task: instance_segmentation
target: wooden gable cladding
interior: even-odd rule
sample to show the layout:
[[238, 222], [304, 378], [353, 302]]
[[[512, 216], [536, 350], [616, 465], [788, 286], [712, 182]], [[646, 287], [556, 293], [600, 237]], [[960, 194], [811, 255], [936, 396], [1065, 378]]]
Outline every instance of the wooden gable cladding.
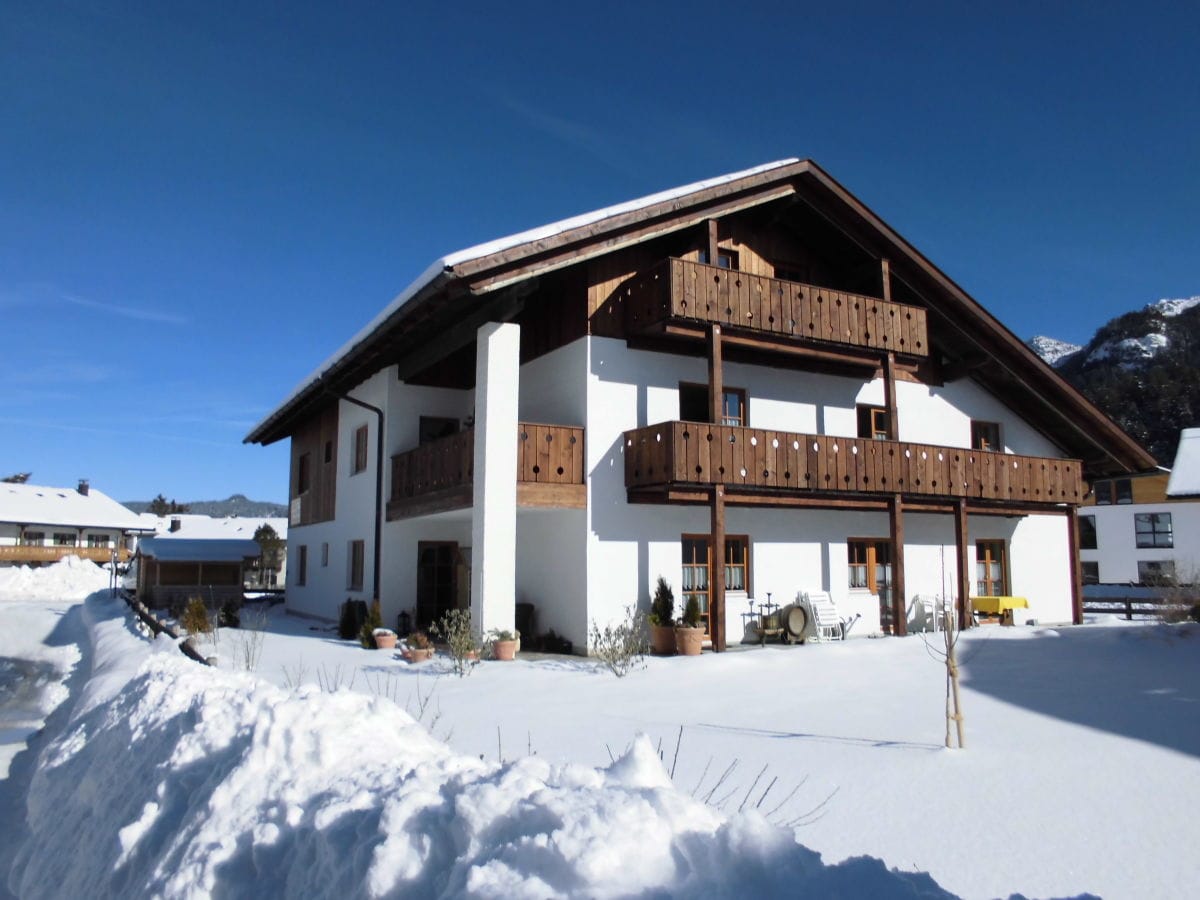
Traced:
[[875, 494], [975, 499], [1020, 504], [1079, 504], [1084, 493], [1080, 461], [1015, 455], [897, 441], [872, 440], [676, 421], [625, 432], [625, 472], [627, 489], [679, 485], [717, 485], [788, 492]]
[[[338, 457], [338, 401], [332, 401], [303, 423], [292, 436], [289, 490], [290, 506], [289, 525], [299, 526], [332, 520], [335, 516], [337, 463]], [[301, 465], [308, 465], [308, 490], [300, 492]], [[300, 461], [307, 456], [307, 464]], [[328, 461], [325, 453], [328, 446]]]
[[673, 258], [660, 263], [629, 281], [624, 288], [625, 325], [629, 333], [643, 333], [670, 320], [689, 320], [732, 327], [792, 339], [817, 341], [923, 357], [929, 354], [925, 309], [865, 296]]

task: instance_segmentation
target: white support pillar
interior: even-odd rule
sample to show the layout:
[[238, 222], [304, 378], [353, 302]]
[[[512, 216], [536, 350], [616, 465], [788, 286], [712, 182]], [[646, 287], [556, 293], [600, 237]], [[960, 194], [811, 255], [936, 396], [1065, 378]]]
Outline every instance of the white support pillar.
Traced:
[[489, 323], [478, 328], [477, 337], [471, 575], [471, 611], [473, 627], [482, 634], [492, 629], [513, 629], [515, 625], [515, 598], [518, 416], [520, 327], [513, 323]]

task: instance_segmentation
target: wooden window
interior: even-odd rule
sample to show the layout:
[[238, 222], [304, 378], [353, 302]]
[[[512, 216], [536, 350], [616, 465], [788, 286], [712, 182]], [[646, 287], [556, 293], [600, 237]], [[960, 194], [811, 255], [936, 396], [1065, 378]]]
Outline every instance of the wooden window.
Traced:
[[457, 433], [459, 429], [459, 422], [458, 418], [421, 416], [419, 420], [419, 444], [423, 445]]
[[[740, 270], [740, 256], [738, 251], [726, 248], [719, 247], [717, 253], [717, 261], [716, 265], [721, 268], [735, 270]], [[703, 249], [700, 253], [700, 263], [709, 264], [708, 251]]]
[[111, 539], [108, 535], [98, 534], [91, 534], [87, 536], [87, 546], [90, 548], [106, 548], [111, 546]]
[[1133, 502], [1132, 493], [1132, 480], [1127, 477], [1122, 479], [1118, 479], [1113, 482], [1114, 488], [1114, 496], [1116, 504], [1130, 504]]
[[[707, 385], [690, 383], [679, 383], [680, 419], [684, 421], [708, 422], [710, 418]], [[743, 426], [748, 423], [748, 403], [745, 388], [725, 387], [722, 396], [722, 425]]]
[[1093, 489], [1096, 505], [1129, 504], [1133, 503], [1132, 490], [1132, 480], [1127, 478], [1112, 480], [1099, 480], [1093, 483]]
[[1138, 580], [1140, 584], [1156, 586], [1175, 584], [1175, 562], [1170, 560], [1156, 561], [1137, 561]]
[[895, 630], [894, 615], [891, 599], [893, 560], [893, 548], [890, 540], [872, 539], [850, 539], [847, 543], [848, 575], [848, 587], [854, 590], [866, 590], [878, 596], [881, 629], [889, 633]]
[[351, 475], [357, 474], [366, 470], [368, 459], [368, 442], [369, 430], [368, 425], [364, 424], [356, 429], [354, 435], [354, 454]]
[[1141, 513], [1135, 515], [1135, 527], [1136, 547], [1141, 548], [1173, 548], [1173, 536], [1172, 517], [1171, 513]]
[[888, 440], [889, 434], [888, 411], [882, 407], [863, 405], [857, 405], [858, 437], [879, 440]]
[[1004, 452], [1000, 440], [1000, 427], [998, 423], [972, 420], [971, 425], [971, 448], [979, 450], [997, 452]]
[[302, 495], [308, 492], [311, 486], [311, 458], [309, 453], [304, 453], [299, 456], [297, 464], [297, 494]]
[[298, 551], [298, 556], [296, 568], [296, 582], [297, 586], [305, 586], [307, 582], [307, 545], [299, 545], [297, 549]]
[[45, 533], [40, 531], [27, 531], [23, 533], [21, 543], [26, 546], [43, 546], [45, 539]]
[[320, 564], [323, 568], [328, 566], [329, 556], [329, 546], [328, 542], [323, 542], [321, 546], [321, 560]]
[[1088, 549], [1092, 550], [1097, 549], [1097, 542], [1096, 519], [1095, 515], [1080, 515], [1078, 518], [1079, 542], [1080, 549]]
[[[682, 571], [681, 612], [685, 609], [689, 597], [695, 597], [699, 605], [703, 622], [707, 633], [711, 588], [711, 560], [709, 535], [682, 535]], [[725, 555], [725, 578], [727, 591], [750, 591], [749, 538], [745, 535], [726, 536]]]
[[1100, 480], [1093, 483], [1093, 491], [1097, 505], [1111, 505], [1113, 501], [1112, 496], [1112, 482], [1107, 480]]
[[1007, 564], [1004, 540], [979, 540], [976, 545], [977, 576], [976, 581], [976, 596], [1008, 596]]
[[77, 535], [70, 533], [60, 532], [53, 534], [53, 542], [55, 546], [76, 546], [77, 542]]
[[1099, 575], [1098, 562], [1094, 561], [1085, 561], [1080, 563], [1082, 580], [1083, 585], [1099, 584]]
[[361, 591], [363, 587], [365, 544], [364, 540], [351, 540], [349, 544], [349, 562], [348, 589], [354, 591]]

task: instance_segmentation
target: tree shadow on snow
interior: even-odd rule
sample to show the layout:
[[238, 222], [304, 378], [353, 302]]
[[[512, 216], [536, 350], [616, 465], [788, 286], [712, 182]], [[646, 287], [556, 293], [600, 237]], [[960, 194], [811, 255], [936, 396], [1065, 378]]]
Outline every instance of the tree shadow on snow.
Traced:
[[1026, 640], [992, 641], [963, 650], [965, 686], [1031, 711], [1200, 757], [1200, 629], [1193, 627], [1150, 626], [1134, 628], [1084, 627], [1045, 630]]

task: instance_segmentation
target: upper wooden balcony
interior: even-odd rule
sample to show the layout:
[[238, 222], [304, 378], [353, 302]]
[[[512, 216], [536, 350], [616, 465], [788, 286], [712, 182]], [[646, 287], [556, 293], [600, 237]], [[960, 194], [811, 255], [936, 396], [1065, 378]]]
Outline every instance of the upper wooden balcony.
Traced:
[[631, 495], [643, 493], [649, 498], [662, 489], [725, 485], [728, 491], [799, 497], [802, 493], [834, 495], [902, 495], [906, 498], [982, 500], [1024, 505], [1079, 504], [1085, 494], [1081, 461], [1027, 456], [905, 442], [794, 433], [753, 428], [673, 421], [625, 432], [625, 484]]
[[[114, 548], [108, 547], [51, 546], [38, 545], [0, 545], [0, 562], [21, 563], [51, 563], [56, 562], [68, 556], [74, 556], [100, 563], [108, 563], [112, 559]], [[126, 548], [116, 549], [118, 562], [124, 563], [129, 560], [130, 553]]]
[[721, 325], [776, 338], [815, 342], [927, 358], [929, 351], [926, 311], [921, 307], [674, 258], [668, 259], [636, 277], [627, 289], [625, 300], [626, 330], [632, 334], [660, 330], [673, 321]]
[[[425, 444], [391, 458], [391, 491], [386, 517], [390, 520], [467, 507], [472, 504], [474, 448], [474, 429], [468, 429]], [[518, 447], [518, 506], [530, 507], [582, 508], [586, 501], [584, 482], [584, 428], [519, 422], [517, 435]]]

